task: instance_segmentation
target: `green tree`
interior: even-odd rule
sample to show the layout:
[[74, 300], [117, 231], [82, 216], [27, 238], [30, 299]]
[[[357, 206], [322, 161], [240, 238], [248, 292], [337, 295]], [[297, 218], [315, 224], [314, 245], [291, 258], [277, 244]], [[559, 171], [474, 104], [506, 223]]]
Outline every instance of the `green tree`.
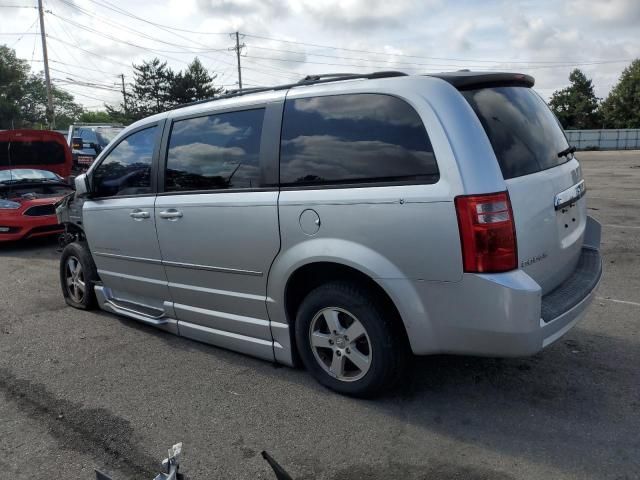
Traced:
[[602, 125], [602, 118], [599, 109], [599, 103], [598, 99], [595, 95], [592, 80], [587, 78], [585, 74], [579, 69], [575, 69], [569, 74], [570, 86], [553, 93], [549, 103], [550, 107], [557, 117], [564, 129], [583, 129], [600, 128]]
[[217, 77], [217, 74], [210, 75], [197, 57], [188, 65], [184, 72], [180, 72], [173, 77], [170, 92], [171, 100], [177, 104], [183, 104], [214, 97], [223, 91], [222, 87], [216, 87], [212, 84]]
[[85, 111], [79, 116], [78, 122], [87, 123], [116, 123], [109, 113], [108, 111]]
[[157, 57], [150, 61], [144, 61], [139, 65], [133, 65], [134, 71], [134, 76], [133, 93], [128, 96], [129, 102], [128, 107], [134, 118], [142, 118], [146, 116], [164, 111], [171, 107], [173, 104], [170, 93], [173, 80], [175, 75], [172, 70], [168, 67], [166, 62], [161, 62]]
[[[29, 64], [24, 60], [17, 58], [13, 49], [0, 45], [0, 128], [18, 128], [22, 127], [45, 128], [48, 124], [46, 114], [47, 98], [45, 82], [42, 74], [30, 74]], [[83, 110], [81, 106], [75, 102], [72, 95], [53, 86], [52, 93], [57, 127], [63, 129], [76, 120], [81, 114]]]
[[15, 128], [21, 126], [21, 120], [20, 102], [24, 92], [24, 85], [28, 77], [29, 69], [28, 63], [24, 60], [17, 58], [14, 50], [4, 45], [0, 45], [0, 129], [4, 129]]
[[[45, 80], [42, 73], [30, 75], [24, 84], [23, 94], [20, 100], [19, 105], [21, 112], [21, 126], [41, 128], [48, 125], [46, 114], [47, 97]], [[65, 129], [77, 120], [83, 112], [82, 106], [76, 103], [73, 96], [67, 92], [52, 86], [52, 94], [56, 124], [56, 128]]]
[[604, 117], [604, 121], [607, 128], [640, 128], [640, 59], [635, 59], [622, 73], [619, 82], [615, 85], [602, 105], [602, 112]]
[[123, 104], [118, 105], [120, 106], [114, 107], [109, 105], [105, 105], [106, 112], [110, 118], [112, 122], [121, 124], [128, 125], [139, 119], [145, 117], [143, 115], [138, 116], [130, 107], [125, 111]]

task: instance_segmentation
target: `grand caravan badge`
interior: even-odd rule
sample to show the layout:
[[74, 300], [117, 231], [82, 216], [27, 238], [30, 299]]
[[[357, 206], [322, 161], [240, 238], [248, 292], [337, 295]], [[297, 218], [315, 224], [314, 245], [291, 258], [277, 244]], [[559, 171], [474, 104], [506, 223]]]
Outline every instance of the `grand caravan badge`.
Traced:
[[548, 256], [546, 252], [541, 253], [543, 254], [537, 255], [521, 262], [521, 268], [523, 268], [531, 265], [547, 258], [547, 256]]

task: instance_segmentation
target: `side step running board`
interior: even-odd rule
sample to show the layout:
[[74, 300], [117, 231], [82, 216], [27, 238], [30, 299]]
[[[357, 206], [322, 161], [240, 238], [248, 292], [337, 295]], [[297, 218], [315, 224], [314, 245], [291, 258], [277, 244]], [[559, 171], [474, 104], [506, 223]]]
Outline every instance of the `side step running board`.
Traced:
[[111, 298], [105, 300], [105, 305], [122, 312], [135, 315], [140, 320], [153, 325], [163, 325], [168, 323], [169, 319], [165, 317], [165, 312], [162, 310], [122, 300]]

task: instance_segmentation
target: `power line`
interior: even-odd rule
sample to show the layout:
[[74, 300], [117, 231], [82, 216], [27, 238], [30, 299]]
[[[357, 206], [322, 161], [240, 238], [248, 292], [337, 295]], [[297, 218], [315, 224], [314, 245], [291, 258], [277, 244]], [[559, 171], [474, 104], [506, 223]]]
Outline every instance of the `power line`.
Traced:
[[[107, 1], [101, 2], [94, 0], [88, 0], [91, 2], [102, 7], [113, 11], [120, 14], [154, 26], [181, 39], [186, 40], [191, 43], [195, 43], [201, 46], [208, 47], [208, 46], [184, 36], [171, 31], [173, 28], [169, 26], [150, 21], [133, 14], [119, 7], [115, 6]], [[227, 61], [222, 63], [228, 63]], [[63, 1], [68, 1], [66, 0], [60, 0]]]
[[187, 64], [190, 63], [184, 60], [160, 53], [158, 53], [162, 51], [146, 47], [124, 40], [119, 39], [113, 36], [85, 26], [81, 24], [61, 17], [54, 14], [58, 19], [75, 26], [75, 27], [111, 40], [115, 42], [125, 44], [135, 48], [141, 49], [172, 60], [183, 63]]
[[[58, 21], [58, 25], [63, 32], [66, 36], [75, 46], [77, 48], [80, 46], [79, 43], [71, 33], [67, 29], [63, 23], [59, 22]], [[75, 60], [76, 64], [81, 65], [86, 62], [80, 62], [75, 55], [75, 51], [73, 49], [69, 49], [66, 44], [61, 46], [69, 53], [69, 56]], [[98, 68], [94, 61], [92, 57], [88, 57], [87, 60], [95, 69], [99, 69]]]
[[73, 96], [79, 96], [84, 97], [95, 100], [102, 101], [106, 103], [113, 103], [113, 101], [108, 99], [102, 98], [97, 97], [78, 92], [77, 91], [73, 92], [66, 90], [63, 87], [59, 86], [55, 88], [58, 88]]
[[[35, 56], [36, 47], [37, 43], [37, 38], [38, 37], [34, 36], [34, 39], [32, 52], [30, 64], [30, 70], [33, 69], [33, 64]], [[39, 26], [36, 26], [36, 32], [39, 33]]]
[[[104, 23], [108, 23], [138, 34], [152, 40], [181, 48], [191, 48], [191, 47], [170, 42], [159, 39], [122, 25], [117, 22], [98, 17], [76, 5], [71, 3], [67, 0], [57, 0], [75, 10], [79, 11], [85, 15], [99, 19]], [[189, 52], [190, 53], [200, 54], [204, 58], [208, 58], [212, 60], [224, 63], [231, 66], [235, 66], [235, 62], [225, 61], [226, 60], [214, 59], [202, 53], [205, 51], [212, 52], [217, 51], [223, 55], [228, 55], [225, 49], [212, 49], [206, 45], [183, 36], [169, 31], [170, 27], [150, 22], [155, 26], [189, 42], [197, 44], [207, 48], [206, 50]], [[114, 11], [123, 15], [138, 19], [147, 23], [147, 21], [127, 12], [123, 9], [116, 7], [117, 9], [107, 7], [100, 2], [94, 0], [90, 0], [91, 2]], [[138, 46], [163, 57], [185, 63], [184, 61], [176, 59], [158, 52], [161, 51]], [[224, 81], [225, 72], [222, 72], [220, 80]], [[257, 69], [245, 68], [262, 73], [266, 73]], [[89, 29], [89, 27], [83, 26], [79, 28]], [[96, 33], [105, 36], [100, 31]], [[68, 19], [62, 19], [65, 21], [70, 22]], [[214, 67], [214, 71], [218, 68]]]
[[[97, 66], [94, 62], [92, 57], [87, 57], [87, 61], [95, 68], [93, 69], [84, 66], [84, 62], [80, 60], [76, 57], [74, 49], [68, 48], [66, 44], [61, 44], [62, 47], [75, 62], [75, 64], [68, 64], [63, 62], [55, 61], [57, 63], [64, 64], [72, 68], [77, 69], [81, 69], [83, 74], [85, 74], [93, 70], [104, 75], [113, 75], [110, 73], [108, 73], [97, 68]], [[64, 33], [75, 46], [79, 47], [78, 41], [75, 40], [75, 39], [62, 23], [59, 23], [59, 27], [62, 29]], [[92, 80], [96, 80], [93, 77]]]
[[[98, 19], [102, 23], [106, 23], [116, 27], [136, 34], [150, 40], [182, 48], [191, 48], [193, 47], [178, 44], [157, 38], [131, 28], [113, 20], [110, 20], [103, 17], [99, 17], [88, 11], [66, 0], [57, 0], [68, 8], [79, 12], [90, 17]], [[214, 59], [203, 54], [204, 51], [210, 51], [215, 50], [206, 45], [200, 43], [183, 36], [170, 31], [169, 27], [165, 28], [159, 24], [154, 24], [159, 28], [166, 32], [185, 40], [191, 43], [195, 43], [203, 47], [202, 51], [192, 52], [216, 62], [221, 61], [218, 59]], [[113, 10], [122, 15], [128, 16], [132, 18], [138, 18], [121, 9], [123, 11]], [[109, 8], [94, 0], [95, 5], [99, 5], [105, 8]], [[222, 63], [235, 66], [235, 64], [227, 61], [222, 61]], [[214, 63], [212, 70], [219, 70], [218, 66]], [[221, 74], [221, 80], [224, 80], [224, 74]], [[225, 54], [223, 51], [219, 53]]]
[[82, 66], [71, 64], [56, 60], [51, 60], [51, 62], [67, 66], [75, 67], [83, 70], [83, 71], [87, 70], [105, 74], [106, 75], [110, 75], [113, 73], [109, 73], [102, 70], [91, 69], [84, 66]]
[[[348, 57], [322, 54], [310, 52], [303, 52], [285, 49], [280, 49], [265, 47], [249, 44], [248, 47], [252, 47], [256, 49], [296, 54], [308, 56], [314, 56], [337, 59], [350, 60], [361, 60], [375, 62], [388, 63], [396, 65], [424, 66], [431, 67], [438, 67], [459, 68], [460, 65], [451, 64], [429, 63], [405, 62], [394, 60], [370, 59], [359, 57]], [[595, 62], [577, 62], [575, 63], [569, 63], [561, 65], [549, 65], [549, 67], [560, 66], [570, 66], [595, 64]], [[626, 60], [621, 61], [613, 60], [604, 60], [596, 64], [605, 63], [611, 63], [626, 62]], [[483, 66], [479, 66], [476, 68], [487, 68]], [[494, 62], [497, 63], [510, 63], [508, 62]], [[286, 61], [287, 60], [277, 59], [278, 60]], [[527, 67], [518, 67], [522, 69]], [[538, 67], [530, 67], [534, 69]], [[393, 54], [388, 55], [393, 56]]]
[[67, 45], [71, 46], [91, 55], [121, 66], [126, 66], [124, 67], [130, 68], [130, 66], [121, 62], [111, 59], [103, 55], [97, 54], [81, 47], [72, 45], [70, 43], [56, 37], [52, 37], [51, 35], [48, 35], [48, 38]]
[[[102, 7], [113, 11], [122, 15], [127, 16], [148, 24], [158, 27], [158, 28], [172, 30], [185, 32], [187, 33], [204, 34], [203, 32], [192, 31], [190, 30], [181, 29], [167, 25], [160, 24], [140, 17], [125, 10], [120, 7], [116, 6], [109, 2], [105, 0], [101, 2], [94, 0], [89, 0], [89, 1]], [[232, 32], [208, 32], [205, 34], [221, 35], [228, 35]]]
[[92, 79], [83, 78], [76, 75], [72, 73], [57, 69], [51, 67], [50, 70], [59, 73], [72, 76], [65, 79], [57, 79], [59, 80], [71, 83], [74, 83], [78, 85], [110, 90], [113, 91], [121, 91], [117, 88], [115, 88], [116, 82], [110, 85], [96, 82]]
[[[36, 24], [38, 23], [39, 18], [37, 15], [34, 21], [28, 29], [29, 32], [32, 32], [31, 31]], [[24, 37], [24, 35], [22, 35], [9, 47], [13, 49]]]
[[[104, 23], [109, 23], [129, 31], [137, 35], [142, 36], [151, 40], [168, 45], [185, 49], [187, 50], [168, 50], [152, 49], [159, 52], [174, 53], [204, 53], [218, 51], [226, 51], [226, 48], [212, 49], [214, 48], [199, 48], [195, 49], [187, 45], [178, 44], [153, 37], [115, 22], [111, 22], [105, 19], [99, 19]], [[126, 43], [134, 47], [150, 49], [146, 47], [119, 39], [102, 32], [59, 15], [51, 11], [48, 13], [54, 16], [59, 20], [70, 24], [76, 27], [105, 37], [121, 43]], [[82, 13], [95, 18], [100, 18], [96, 16], [82, 11]], [[59, 0], [59, 1], [68, 5], [70, 4], [64, 0]], [[76, 7], [80, 11], [80, 7]]]
[[[253, 58], [247, 59], [245, 54], [245, 63], [248, 62], [255, 65], [259, 66], [264, 69], [278, 73], [281, 78], [299, 78], [299, 73], [295, 71], [291, 70], [285, 70], [274, 67], [270, 65], [266, 65], [257, 61]], [[263, 73], [268, 73], [263, 70], [258, 70]]]
[[[304, 60], [276, 57], [269, 57], [253, 56], [247, 54], [246, 57], [267, 60], [286, 62], [321, 65], [345, 67], [368, 68], [384, 69], [394, 65], [384, 65], [343, 63], [318, 62], [309, 60]], [[528, 66], [520, 65], [516, 68], [524, 70], [530, 70], [550, 68], [566, 68], [574, 66], [595, 65], [606, 63], [626, 63], [626, 61], [623, 60], [619, 61], [587, 62], [578, 62], [570, 64], [556, 65], [544, 65]], [[487, 70], [503, 69], [507, 67], [467, 66], [470, 68], [481, 68]], [[400, 68], [407, 70], [418, 70], [423, 71], [426, 69], [416, 66], [408, 66], [404, 65]], [[437, 64], [423, 64], [428, 67], [446, 66], [455, 68], [459, 68], [462, 66], [457, 66]]]
[[73, 82], [68, 79], [52, 78], [52, 80], [56, 85], [56, 87], [68, 86], [88, 88], [93, 92], [96, 90], [102, 90], [110, 92], [119, 92], [116, 90], [105, 88], [88, 84]]
[[[421, 56], [397, 53], [392, 54], [388, 52], [377, 52], [373, 51], [340, 47], [295, 41], [251, 34], [247, 33], [242, 33], [247, 37], [269, 40], [279, 42], [320, 48], [347, 51], [359, 53], [365, 53], [374, 55], [406, 57], [427, 60], [445, 60], [461, 62], [490, 63], [521, 63], [525, 64], [538, 63], [548, 64], [549, 63], [567, 63], [571, 61], [563, 60], [537, 60], [533, 61], [515, 60], [464, 59], [447, 57], [437, 57]], [[633, 59], [621, 59], [614, 62], [628, 62]], [[593, 61], [611, 61], [609, 60], [602, 60], [598, 59]], [[572, 66], [572, 63], [567, 66]]]

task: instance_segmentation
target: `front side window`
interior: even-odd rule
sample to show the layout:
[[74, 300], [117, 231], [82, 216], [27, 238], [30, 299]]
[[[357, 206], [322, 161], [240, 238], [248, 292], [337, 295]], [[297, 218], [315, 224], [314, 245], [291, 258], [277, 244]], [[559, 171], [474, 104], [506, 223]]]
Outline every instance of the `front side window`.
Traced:
[[177, 121], [173, 125], [168, 150], [165, 183], [166, 191], [184, 191], [253, 188], [258, 187], [260, 174], [259, 163], [260, 143], [264, 113], [264, 109], [254, 109], [206, 116]]
[[150, 128], [133, 133], [120, 142], [107, 156], [94, 171], [92, 177], [93, 186], [92, 191], [95, 197], [106, 197], [130, 195], [137, 195], [151, 193], [151, 168], [157, 130], [157, 125]]
[[352, 94], [286, 100], [281, 140], [280, 180], [283, 185], [337, 184], [404, 181], [430, 183], [435, 183], [439, 177], [438, 169], [431, 144], [422, 121], [415, 110], [403, 100], [389, 95], [371, 94]]

